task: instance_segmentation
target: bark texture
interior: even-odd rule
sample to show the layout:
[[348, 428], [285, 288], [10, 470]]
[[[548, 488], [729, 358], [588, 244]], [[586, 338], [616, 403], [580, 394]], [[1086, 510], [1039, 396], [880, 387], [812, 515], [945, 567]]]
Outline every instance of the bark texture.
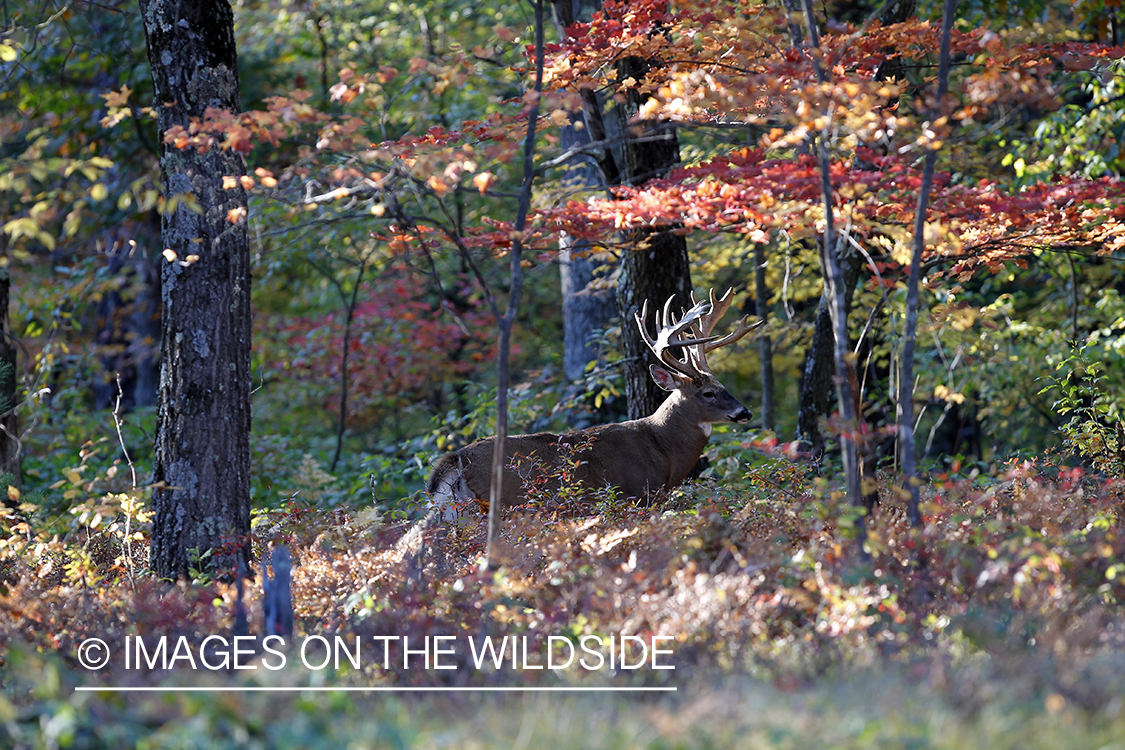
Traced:
[[[16, 408], [18, 403], [17, 348], [10, 332], [8, 311], [10, 294], [10, 277], [7, 265], [0, 268], [0, 474], [9, 474], [12, 478], [8, 481], [17, 488], [21, 486], [22, 478], [20, 452], [21, 447]], [[8, 503], [7, 486], [0, 486], [3, 502]]]
[[[603, 263], [591, 259], [591, 245], [564, 234], [560, 239], [559, 261], [564, 331], [564, 371], [568, 380], [574, 381], [583, 377], [588, 363], [598, 356], [592, 341], [595, 332], [607, 328], [616, 311], [612, 289], [592, 287], [591, 283], [604, 274]], [[567, 181], [575, 190], [604, 188], [597, 165], [588, 158], [576, 158], [568, 168]], [[562, 129], [562, 145], [565, 150], [590, 143], [588, 129], [568, 125]], [[581, 118], [581, 113], [575, 113], [575, 117]]]
[[653, 321], [654, 310], [662, 308], [665, 300], [674, 295], [673, 310], [689, 309], [691, 288], [690, 272], [684, 238], [666, 231], [661, 233], [637, 234], [636, 247], [623, 255], [617, 287], [618, 310], [622, 321], [622, 345], [625, 358], [625, 380], [629, 419], [639, 419], [655, 413], [667, 395], [652, 379], [649, 373], [649, 365], [658, 362], [641, 337], [633, 316], [641, 311], [644, 302], [648, 300], [649, 318], [646, 322], [654, 336], [655, 328]]
[[[162, 215], [162, 236], [166, 259], [161, 272], [162, 334], [158, 424], [155, 455], [153, 508], [155, 512], [150, 563], [160, 577], [181, 577], [192, 567], [228, 572], [249, 559], [249, 522], [250, 338], [251, 332], [249, 250], [245, 213], [246, 196], [241, 187], [223, 190], [223, 176], [243, 176], [246, 167], [240, 154], [215, 148], [204, 154], [163, 144], [161, 169], [166, 201], [176, 206]], [[208, 107], [239, 111], [240, 103], [232, 9], [227, 0], [140, 0], [161, 132], [201, 116]]]

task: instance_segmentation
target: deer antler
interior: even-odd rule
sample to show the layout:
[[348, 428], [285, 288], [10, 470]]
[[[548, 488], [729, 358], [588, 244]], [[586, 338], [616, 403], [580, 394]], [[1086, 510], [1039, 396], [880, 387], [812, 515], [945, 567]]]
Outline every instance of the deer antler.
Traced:
[[[671, 349], [702, 346], [708, 342], [715, 341], [719, 337], [700, 337], [693, 327], [711, 310], [711, 304], [704, 302], [697, 303], [677, 321], [671, 313], [670, 308], [674, 298], [670, 296], [663, 308], [663, 316], [657, 312], [658, 335], [654, 341], [649, 335], [644, 322], [647, 317], [647, 299], [643, 304], [641, 312], [634, 316], [644, 341], [662, 363], [682, 374], [694, 379], [702, 374], [694, 365], [693, 358], [690, 354], [684, 359], [680, 359], [672, 353]], [[692, 336], [688, 338], [677, 338], [684, 330], [690, 330]]]
[[695, 307], [706, 306], [708, 312], [699, 316], [691, 328], [696, 346], [690, 352], [694, 367], [701, 373], [712, 374], [706, 360], [706, 354], [719, 348], [736, 342], [763, 323], [762, 319], [749, 324], [749, 316], [744, 316], [733, 331], [722, 337], [710, 335], [715, 325], [726, 313], [733, 301], [731, 288], [720, 299], [716, 300], [713, 288], [709, 291], [709, 302], [696, 302], [693, 291], [691, 297]]

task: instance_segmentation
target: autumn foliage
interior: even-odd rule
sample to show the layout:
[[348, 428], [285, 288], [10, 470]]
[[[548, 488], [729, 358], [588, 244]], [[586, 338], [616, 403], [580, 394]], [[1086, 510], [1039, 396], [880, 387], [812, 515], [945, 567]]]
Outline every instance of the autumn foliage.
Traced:
[[[348, 343], [350, 351], [348, 379], [352, 413], [358, 418], [357, 425], [388, 418], [396, 412], [440, 393], [444, 384], [461, 380], [494, 357], [487, 313], [470, 303], [471, 295], [465, 298], [465, 311], [435, 309], [429, 301], [419, 298], [415, 281], [407, 272], [386, 272], [364, 289], [354, 311]], [[297, 316], [286, 314], [259, 314], [257, 321], [259, 335], [273, 343], [263, 354], [285, 361], [285, 369], [290, 375], [317, 385], [326, 394], [322, 406], [331, 412], [339, 408], [333, 396], [340, 379], [344, 341], [344, 313], [323, 316]]]

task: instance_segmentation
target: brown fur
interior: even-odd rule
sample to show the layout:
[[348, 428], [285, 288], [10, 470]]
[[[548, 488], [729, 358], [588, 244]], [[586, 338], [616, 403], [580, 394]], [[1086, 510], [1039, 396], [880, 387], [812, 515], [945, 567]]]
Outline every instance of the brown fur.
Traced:
[[[672, 392], [654, 414], [642, 419], [604, 425], [565, 434], [543, 433], [510, 436], [507, 440], [502, 502], [504, 508], [519, 504], [526, 498], [526, 482], [537, 480], [536, 473], [558, 474], [566, 463], [566, 446], [588, 446], [573, 449], [572, 463], [578, 462], [571, 480], [592, 490], [609, 486], [627, 498], [641, 498], [679, 485], [697, 462], [707, 442], [711, 423], [749, 421], [751, 414], [709, 374], [694, 380], [658, 367], [652, 367], [654, 379]], [[427, 490], [436, 496], [444, 482], [451, 486], [460, 477], [471, 496], [487, 510], [495, 437], [480, 439], [459, 451], [443, 456], [434, 464]], [[543, 488], [557, 491], [559, 483], [556, 479], [545, 479]], [[511, 468], [514, 455], [520, 457], [518, 468]]]

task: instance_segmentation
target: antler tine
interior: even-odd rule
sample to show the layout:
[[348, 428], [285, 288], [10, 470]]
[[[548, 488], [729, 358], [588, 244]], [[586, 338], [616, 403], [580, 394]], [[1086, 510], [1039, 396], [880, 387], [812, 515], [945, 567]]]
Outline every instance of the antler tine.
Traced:
[[[744, 316], [732, 332], [722, 337], [710, 335], [714, 327], [727, 311], [733, 302], [732, 289], [728, 289], [717, 301], [713, 288], [709, 293], [709, 312], [702, 316], [692, 329], [700, 343], [691, 350], [691, 358], [696, 368], [703, 373], [712, 374], [706, 360], [706, 354], [721, 347], [734, 343], [762, 324], [762, 319], [749, 324], [749, 316]], [[692, 297], [694, 303], [694, 293]]]
[[647, 317], [647, 299], [642, 303], [642, 309], [639, 314], [635, 312], [634, 317], [643, 340], [649, 348], [655, 352], [656, 343], [649, 335], [646, 329], [645, 320]]
[[739, 322], [735, 330], [723, 337], [711, 337], [711, 342], [706, 344], [704, 351], [705, 353], [736, 342], [746, 335], [746, 334], [762, 325], [764, 321], [759, 319], [750, 324], [750, 316], [746, 315]]
[[[677, 321], [670, 311], [673, 298], [670, 296], [663, 309], [663, 314], [657, 312], [656, 317], [659, 330], [655, 341], [650, 337], [646, 329], [645, 322], [647, 315], [647, 299], [643, 304], [641, 313], [634, 316], [644, 341], [662, 363], [682, 374], [692, 378], [698, 377], [701, 373], [694, 365], [693, 357], [689, 354], [686, 359], [680, 359], [673, 354], [671, 349], [677, 347], [697, 347], [716, 340], [718, 337], [698, 338], [693, 327], [709, 308], [708, 303], [697, 303]], [[682, 332], [690, 329], [692, 335], [688, 338], [678, 338]]]
[[[682, 323], [689, 318], [688, 313], [681, 308], [681, 317], [678, 324], [675, 317], [671, 311], [671, 307], [674, 300], [674, 296], [670, 296], [666, 301], [663, 310], [662, 322], [658, 317], [657, 325], [663, 329], [673, 329], [682, 330]], [[692, 311], [688, 311], [694, 313], [694, 306]], [[698, 317], [698, 314], [691, 317]]]
[[[727, 291], [720, 299], [716, 300], [713, 287], [709, 292], [709, 300], [710, 308], [709, 312], [700, 318], [698, 334], [700, 338], [709, 336], [715, 325], [726, 313], [733, 301], [731, 294], [733, 290], [729, 288]], [[695, 304], [694, 292], [692, 292], [692, 300]]]

